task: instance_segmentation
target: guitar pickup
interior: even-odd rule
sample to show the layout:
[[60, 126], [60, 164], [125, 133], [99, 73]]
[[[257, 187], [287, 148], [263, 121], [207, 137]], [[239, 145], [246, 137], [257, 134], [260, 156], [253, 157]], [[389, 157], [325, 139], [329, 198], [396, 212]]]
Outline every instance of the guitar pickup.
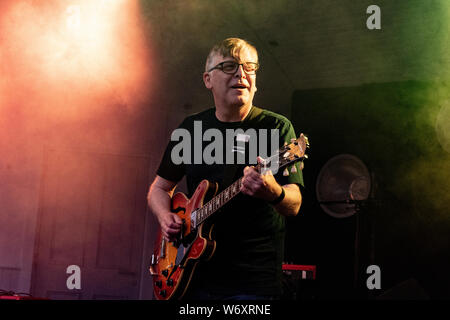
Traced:
[[191, 218], [191, 229], [196, 229], [197, 225], [197, 212], [196, 210], [192, 212], [191, 215], [190, 220]]

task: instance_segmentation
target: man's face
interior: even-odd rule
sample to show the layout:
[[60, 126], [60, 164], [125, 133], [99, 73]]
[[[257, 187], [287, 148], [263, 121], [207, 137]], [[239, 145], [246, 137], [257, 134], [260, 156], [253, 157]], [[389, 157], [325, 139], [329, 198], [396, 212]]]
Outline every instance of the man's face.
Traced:
[[[228, 107], [240, 107], [244, 105], [252, 105], [253, 98], [256, 91], [256, 74], [250, 75], [244, 71], [243, 66], [240, 66], [234, 74], [228, 74], [219, 69], [215, 69], [209, 72], [205, 72], [203, 76], [205, 86], [212, 91], [216, 105]], [[210, 65], [211, 67], [216, 66], [220, 63], [226, 61], [234, 61], [238, 63], [251, 62], [257, 62], [257, 53], [250, 49], [242, 49], [237, 58], [229, 57], [224, 57], [217, 53], [212, 59]]]

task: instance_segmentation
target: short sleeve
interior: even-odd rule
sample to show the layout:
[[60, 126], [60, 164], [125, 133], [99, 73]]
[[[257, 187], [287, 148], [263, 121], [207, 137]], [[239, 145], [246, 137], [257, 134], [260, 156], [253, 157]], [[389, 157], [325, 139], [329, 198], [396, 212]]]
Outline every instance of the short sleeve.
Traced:
[[[183, 163], [178, 164], [174, 163], [172, 155], [172, 151], [175, 146], [180, 142], [178, 141], [174, 141], [171, 139], [168, 143], [159, 166], [156, 174], [163, 178], [173, 182], [177, 182], [182, 179], [186, 172], [185, 164]], [[186, 129], [187, 123], [187, 119], [186, 119], [174, 130], [181, 129]]]

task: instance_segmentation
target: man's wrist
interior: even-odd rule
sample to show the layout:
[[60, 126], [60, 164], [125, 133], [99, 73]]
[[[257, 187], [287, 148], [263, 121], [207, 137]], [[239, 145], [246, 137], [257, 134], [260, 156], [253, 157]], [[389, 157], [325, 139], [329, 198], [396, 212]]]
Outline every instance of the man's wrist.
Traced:
[[272, 205], [276, 205], [280, 203], [285, 197], [285, 191], [283, 187], [281, 187], [281, 191], [280, 195], [275, 198], [274, 200], [268, 202]]

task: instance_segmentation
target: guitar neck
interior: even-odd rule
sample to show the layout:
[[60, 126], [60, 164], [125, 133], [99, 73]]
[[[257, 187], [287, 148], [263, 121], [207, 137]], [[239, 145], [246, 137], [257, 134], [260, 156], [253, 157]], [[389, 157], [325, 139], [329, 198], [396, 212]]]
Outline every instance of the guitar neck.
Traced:
[[[254, 167], [258, 172], [265, 171], [265, 169], [270, 168], [270, 164], [274, 162], [277, 164], [277, 168], [280, 169], [303, 159], [305, 149], [308, 144], [307, 138], [302, 133], [299, 138], [288, 145], [286, 144], [274, 155], [268, 158], [261, 163], [259, 163]], [[196, 211], [195, 221], [196, 221], [195, 225], [197, 226], [204, 222], [209, 217], [237, 195], [238, 193], [239, 195], [242, 182], [242, 177], [241, 177], [209, 201]]]
[[210, 216], [217, 211], [232, 199], [238, 194], [240, 193], [240, 189], [242, 181], [242, 177], [241, 177], [217, 195], [213, 197], [210, 201], [204, 204], [201, 208], [197, 210], [197, 225], [199, 225], [205, 221]]

